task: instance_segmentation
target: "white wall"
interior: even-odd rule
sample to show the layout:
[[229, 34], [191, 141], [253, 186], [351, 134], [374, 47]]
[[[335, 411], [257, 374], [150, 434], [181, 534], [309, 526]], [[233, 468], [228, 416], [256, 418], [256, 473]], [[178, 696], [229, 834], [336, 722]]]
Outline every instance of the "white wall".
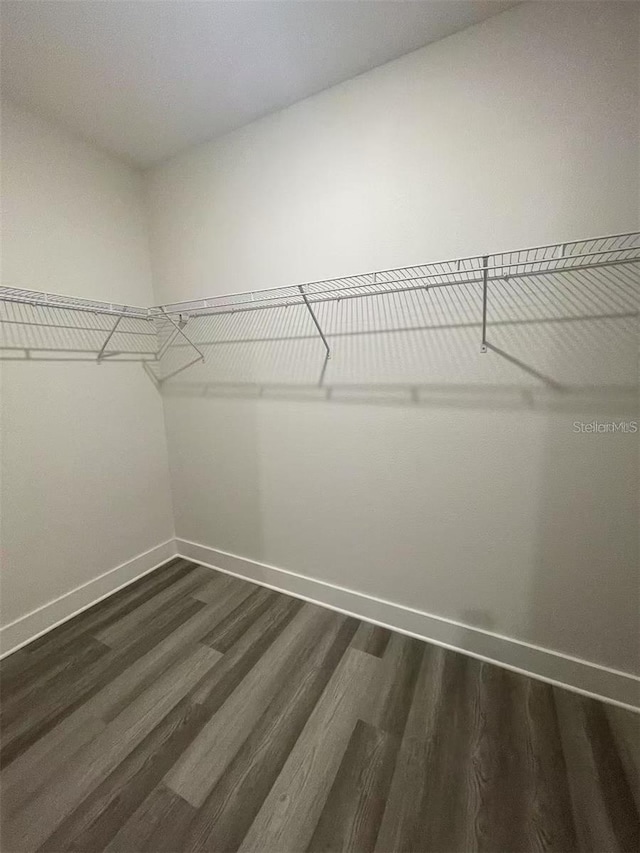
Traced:
[[633, 226], [638, 216], [638, 54], [637, 11], [628, 3], [534, 3], [516, 8], [248, 126], [215, 143], [194, 148], [151, 173], [154, 227], [154, 281], [159, 300], [278, 285], [581, 237], [594, 233], [615, 233]]
[[[173, 537], [173, 525], [161, 398], [140, 365], [23, 361], [1, 362], [2, 502], [2, 626], [14, 620]], [[3, 232], [2, 284], [143, 306], [153, 303], [146, 222], [139, 175], [124, 165], [56, 127], [6, 102], [2, 106], [2, 186]], [[20, 332], [6, 327], [15, 344]], [[46, 330], [32, 332], [46, 336]]]
[[[178, 536], [622, 670], [638, 671], [637, 436], [576, 436], [573, 421], [636, 415], [636, 322], [626, 319], [495, 328], [493, 335], [506, 350], [566, 383], [573, 393], [561, 398], [494, 354], [478, 354], [478, 328], [382, 337], [370, 342], [337, 338], [325, 382], [334, 389], [331, 400], [307, 387], [318, 377], [323, 349], [314, 341], [208, 346], [208, 365], [183, 374], [165, 388], [165, 406]], [[439, 259], [637, 229], [639, 172], [638, 9], [633, 3], [531, 3], [519, 7], [169, 161], [147, 174], [156, 296], [164, 301], [285, 284]], [[560, 297], [559, 312], [587, 290], [575, 281], [578, 291]], [[406, 391], [408, 381], [425, 387], [412, 400]], [[192, 332], [207, 341], [207, 327], [192, 324]], [[346, 383], [359, 383], [358, 395], [339, 390]], [[515, 289], [515, 305], [533, 297]], [[237, 341], [239, 326], [224, 331]], [[595, 301], [609, 298], [606, 286]]]

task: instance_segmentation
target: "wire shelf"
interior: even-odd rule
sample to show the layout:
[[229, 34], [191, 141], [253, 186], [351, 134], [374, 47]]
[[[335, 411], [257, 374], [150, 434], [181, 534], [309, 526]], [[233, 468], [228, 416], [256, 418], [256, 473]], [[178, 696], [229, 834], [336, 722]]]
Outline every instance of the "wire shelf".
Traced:
[[150, 309], [152, 315], [162, 312], [193, 317], [215, 314], [276, 308], [354, 298], [373, 297], [433, 288], [457, 286], [483, 283], [486, 275], [488, 282], [522, 277], [531, 277], [552, 273], [563, 273], [640, 262], [640, 232], [630, 232], [625, 234], [556, 244], [509, 252], [372, 272], [353, 276], [315, 281], [299, 285], [280, 287], [223, 295], [167, 304]]
[[73, 311], [89, 312], [93, 314], [102, 314], [126, 317], [135, 317], [146, 320], [150, 318], [150, 309], [117, 303], [99, 301], [29, 290], [7, 287], [0, 287], [0, 301], [8, 303], [15, 303], [41, 307], [67, 309]]
[[[640, 279], [640, 232], [628, 233], [392, 269], [259, 290], [201, 298], [147, 308], [0, 286], [0, 358], [141, 361], [159, 383], [206, 359], [203, 351], [215, 344], [284, 340], [286, 336], [322, 339], [326, 358], [330, 358], [330, 340], [388, 331], [471, 328], [481, 332], [481, 352], [493, 347], [487, 340], [487, 321], [494, 326], [588, 318], [632, 318], [637, 316]], [[556, 297], [563, 292], [567, 296], [560, 305]]]

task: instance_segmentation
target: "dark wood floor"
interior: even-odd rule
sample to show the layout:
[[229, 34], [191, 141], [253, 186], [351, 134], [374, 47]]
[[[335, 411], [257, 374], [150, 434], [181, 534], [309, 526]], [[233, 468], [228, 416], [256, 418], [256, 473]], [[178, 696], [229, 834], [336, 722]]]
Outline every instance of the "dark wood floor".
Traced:
[[182, 561], [176, 560], [2, 661], [2, 852], [33, 851], [251, 851], [271, 853], [294, 851], [497, 851], [638, 851], [640, 842], [637, 761], [640, 748], [640, 716], [602, 704], [507, 671]]

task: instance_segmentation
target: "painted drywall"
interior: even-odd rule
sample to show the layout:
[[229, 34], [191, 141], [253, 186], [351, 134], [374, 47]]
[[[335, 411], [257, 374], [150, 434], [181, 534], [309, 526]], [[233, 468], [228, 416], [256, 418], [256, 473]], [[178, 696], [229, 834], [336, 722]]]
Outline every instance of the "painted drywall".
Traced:
[[150, 172], [154, 230], [154, 284], [159, 301], [292, 283], [579, 238], [595, 233], [615, 233], [633, 227], [638, 215], [638, 58], [637, 11], [628, 3], [535, 3], [521, 6], [261, 120], [209, 145], [200, 146]]
[[[0, 363], [2, 458], [1, 476], [2, 626], [174, 537], [161, 399], [140, 364], [17, 361]], [[3, 285], [140, 305], [152, 303], [147, 229], [139, 175], [115, 159], [7, 101], [2, 104], [2, 131]], [[6, 332], [17, 345], [21, 327], [7, 326]], [[30, 332], [44, 341], [49, 331], [41, 327]]]
[[[494, 353], [480, 355], [477, 292], [466, 297], [470, 327], [336, 339], [322, 389], [316, 388], [324, 353], [302, 309], [290, 308], [287, 320], [236, 314], [223, 328], [191, 323], [197, 339], [237, 341], [206, 348], [207, 364], [168, 381], [164, 393], [177, 536], [624, 671], [638, 672], [638, 512], [637, 435], [576, 433], [575, 421], [637, 419], [637, 324], [634, 283], [587, 280], [536, 303], [536, 293], [510, 284], [502, 295], [503, 321], [552, 305], [555, 322], [579, 312], [570, 322], [514, 323], [490, 328], [494, 343], [565, 386], [564, 396]], [[530, 3], [516, 8], [185, 154], [147, 173], [154, 280], [158, 301], [172, 301], [638, 229], [639, 143], [638, 7], [629, 3]], [[255, 341], [279, 323], [309, 338], [272, 342]], [[451, 292], [424, 310], [461, 320]], [[597, 314], [619, 311], [619, 319], [597, 319]]]

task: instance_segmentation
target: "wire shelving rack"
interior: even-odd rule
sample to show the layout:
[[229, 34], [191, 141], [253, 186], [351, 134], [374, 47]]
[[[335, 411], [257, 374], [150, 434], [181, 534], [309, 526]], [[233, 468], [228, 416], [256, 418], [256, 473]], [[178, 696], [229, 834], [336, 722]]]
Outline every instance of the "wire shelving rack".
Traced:
[[[98, 362], [126, 360], [141, 361], [156, 381], [161, 382], [206, 358], [185, 329], [193, 318], [304, 306], [325, 349], [327, 358], [331, 357], [331, 344], [319, 318], [319, 306], [327, 302], [358, 299], [377, 299], [439, 288], [478, 286], [481, 293], [481, 337], [478, 343], [482, 353], [492, 348], [487, 335], [491, 320], [491, 294], [493, 284], [507, 282], [513, 287], [525, 282], [530, 286], [540, 279], [558, 288], [570, 281], [574, 287], [580, 275], [595, 270], [606, 285], [607, 276], [623, 276], [626, 284], [640, 293], [640, 231], [620, 234], [391, 269], [294, 285], [206, 297], [145, 308], [0, 286], [0, 321], [3, 326], [31, 326], [82, 331], [88, 336], [86, 353]], [[53, 353], [57, 347], [17, 346], [2, 340], [0, 358], [38, 358], [42, 352]], [[176, 368], [167, 371], [162, 368], [164, 357], [179, 344], [189, 350], [189, 356]], [[76, 320], [91, 315], [91, 322]]]

